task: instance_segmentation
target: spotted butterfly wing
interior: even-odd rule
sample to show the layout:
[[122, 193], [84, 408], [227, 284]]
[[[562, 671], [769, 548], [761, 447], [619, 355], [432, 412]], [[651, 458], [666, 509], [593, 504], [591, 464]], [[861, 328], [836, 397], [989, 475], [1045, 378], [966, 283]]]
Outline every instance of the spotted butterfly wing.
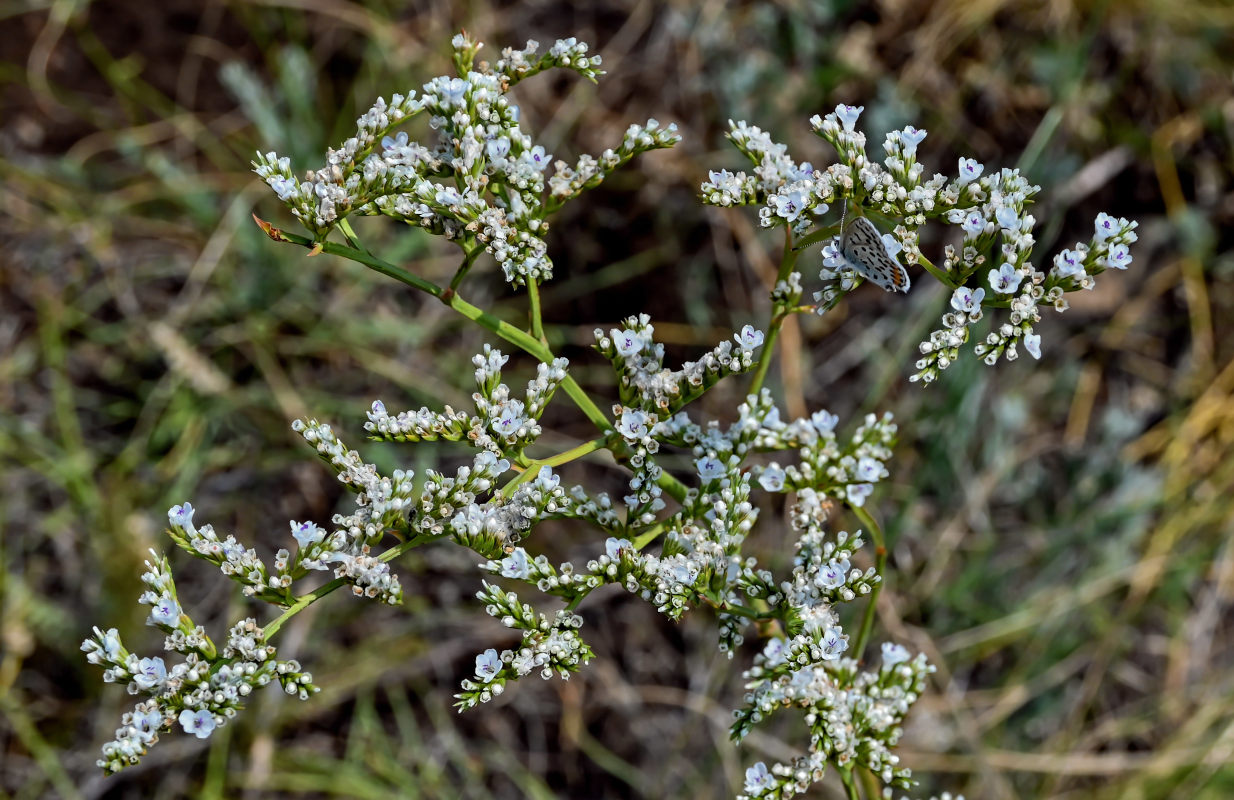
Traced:
[[860, 275], [887, 291], [909, 292], [910, 278], [904, 267], [889, 255], [878, 231], [870, 221], [863, 217], [854, 217], [843, 232], [841, 246], [843, 256]]

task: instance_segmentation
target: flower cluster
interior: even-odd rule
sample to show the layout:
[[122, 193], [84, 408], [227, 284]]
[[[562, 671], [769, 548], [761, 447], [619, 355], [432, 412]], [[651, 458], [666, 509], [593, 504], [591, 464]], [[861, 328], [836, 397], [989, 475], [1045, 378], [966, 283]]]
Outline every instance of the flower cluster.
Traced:
[[266, 642], [262, 628], [251, 618], [236, 623], [230, 630], [221, 654], [202, 627], [195, 624], [180, 606], [168, 561], [153, 551], [142, 579], [147, 588], [139, 600], [152, 608], [146, 623], [165, 633], [164, 651], [182, 655], [184, 660], [169, 667], [161, 656], [142, 657], [127, 650], [115, 628], [103, 632], [97, 626], [81, 647], [90, 663], [103, 667], [103, 681], [126, 684], [129, 694], [146, 698], [124, 714], [114, 739], [104, 745], [98, 764], [108, 775], [136, 763], [158, 739], [178, 722], [183, 732], [205, 739], [218, 726], [233, 718], [253, 689], [277, 680], [287, 693], [305, 699], [320, 690], [296, 660], [278, 660], [276, 647]]
[[[634, 157], [649, 150], [671, 147], [680, 140], [675, 127], [650, 120], [644, 125], [631, 125], [618, 148], [605, 150], [599, 157], [581, 155], [573, 167], [549, 154], [520, 125], [520, 110], [507, 94], [517, 82], [550, 68], [570, 69], [593, 81], [599, 74], [600, 56], [588, 55], [588, 46], [574, 39], [559, 40], [542, 56], [533, 40], [522, 50], [505, 49], [495, 65], [474, 61], [482, 45], [462, 33], [453, 39], [456, 76], [440, 76], [425, 84], [419, 93], [395, 94], [388, 103], [382, 98], [357, 121], [357, 133], [328, 154], [326, 165], [296, 180], [288, 158], [259, 152], [253, 168], [319, 242], [324, 240], [352, 214], [388, 216], [453, 240], [469, 255], [482, 250], [492, 255], [511, 284], [548, 280], [553, 275], [544, 236], [549, 227], [546, 217], [585, 190], [599, 185], [607, 176]], [[436, 139], [427, 144], [416, 142], [397, 128], [418, 115], [426, 115]]]
[[[840, 105], [831, 113], [811, 118], [812, 130], [832, 146], [838, 160], [823, 169], [795, 161], [763, 131], [744, 122], [730, 123], [729, 139], [755, 164], [754, 175], [714, 170], [700, 188], [702, 201], [717, 206], [758, 205], [763, 226], [785, 226], [798, 238], [797, 251], [824, 241], [820, 274], [825, 286], [814, 294], [816, 312], [825, 313], [866, 279], [872, 279], [871, 266], [850, 243], [842, 212], [840, 224], [820, 225], [818, 220], [833, 207], [856, 208], [894, 229], [882, 235], [882, 244], [893, 263], [922, 267], [951, 291], [950, 308], [942, 314], [942, 326], [921, 342], [913, 381], [931, 382], [959, 357], [960, 348], [976, 337], [973, 353], [991, 366], [1001, 358], [1015, 360], [1020, 346], [1036, 359], [1041, 356], [1040, 306], [1047, 303], [1060, 312], [1068, 308], [1065, 293], [1094, 287], [1096, 276], [1107, 269], [1125, 269], [1132, 261], [1129, 247], [1136, 239], [1136, 222], [1099, 213], [1092, 238], [1056, 255], [1049, 270], [1037, 269], [1031, 260], [1036, 220], [1026, 209], [1039, 189], [1014, 169], [990, 170], [972, 158], [960, 158], [954, 179], [937, 173], [927, 179], [916, 153], [928, 132], [910, 126], [886, 134], [882, 164], [866, 155], [866, 135], [856, 126], [864, 107]], [[931, 220], [961, 228], [960, 244], [946, 244], [940, 267], [934, 265], [920, 250], [919, 228]], [[985, 309], [1007, 310], [1006, 321], [992, 321], [987, 332], [974, 335], [970, 328], [985, 319]]]

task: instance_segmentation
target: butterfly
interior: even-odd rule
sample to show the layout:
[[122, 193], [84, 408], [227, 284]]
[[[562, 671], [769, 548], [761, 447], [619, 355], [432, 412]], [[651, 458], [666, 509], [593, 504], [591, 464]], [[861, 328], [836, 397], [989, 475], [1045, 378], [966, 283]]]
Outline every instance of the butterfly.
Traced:
[[847, 262], [858, 274], [887, 291], [899, 291], [907, 293], [910, 287], [910, 279], [905, 267], [889, 254], [877, 228], [865, 217], [856, 216], [845, 227], [842, 219], [841, 252]]

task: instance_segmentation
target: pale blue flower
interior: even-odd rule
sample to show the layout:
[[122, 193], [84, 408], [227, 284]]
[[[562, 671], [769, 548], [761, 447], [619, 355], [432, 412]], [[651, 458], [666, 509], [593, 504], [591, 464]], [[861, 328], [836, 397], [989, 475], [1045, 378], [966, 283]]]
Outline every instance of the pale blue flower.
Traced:
[[394, 136], [384, 136], [381, 143], [384, 150], [388, 151], [396, 148], [405, 147], [409, 141], [408, 133], [404, 131], [400, 131]]
[[194, 509], [191, 503], [186, 502], [182, 505], [173, 506], [168, 513], [168, 517], [170, 524], [174, 527], [182, 528], [195, 533], [195, 529], [193, 522]]
[[167, 674], [165, 663], [161, 657], [140, 658], [137, 672], [133, 674], [133, 679], [139, 688], [150, 689], [160, 685], [166, 680]]
[[989, 271], [989, 283], [994, 292], [1000, 294], [1012, 294], [1017, 291], [1022, 281], [1023, 276], [1019, 273], [1011, 263], [1004, 262], [998, 269]]
[[910, 651], [902, 645], [890, 642], [886, 642], [881, 645], [882, 660], [884, 667], [891, 667], [897, 664], [908, 661], [911, 657]]
[[836, 106], [835, 111], [836, 115], [843, 125], [845, 131], [852, 132], [857, 121], [865, 106], [853, 106], [840, 104]]
[[961, 286], [954, 290], [950, 303], [953, 308], [964, 313], [972, 313], [978, 310], [985, 295], [985, 290], [980, 287], [974, 290], [964, 286]]
[[765, 763], [761, 761], [745, 770], [745, 792], [750, 795], [756, 797], [760, 796], [769, 789], [775, 786], [776, 780], [770, 773]]
[[1116, 269], [1125, 270], [1132, 260], [1129, 248], [1126, 244], [1115, 244], [1110, 248], [1106, 258], [1106, 263], [1108, 267]]
[[623, 538], [609, 537], [605, 543], [605, 547], [606, 553], [611, 560], [618, 561], [626, 554], [632, 554], [635, 552], [631, 541]]
[[323, 540], [325, 535], [324, 531], [314, 523], [310, 521], [302, 523], [292, 520], [290, 524], [293, 537], [297, 542], [301, 550], [307, 550], [310, 546]]
[[882, 463], [875, 459], [868, 457], [863, 457], [858, 460], [855, 473], [859, 480], [872, 483], [877, 481], [882, 477], [883, 469]]
[[984, 170], [984, 165], [974, 159], [961, 157], [959, 160], [959, 184], [965, 185], [979, 178], [982, 174]]
[[734, 338], [741, 349], [748, 352], [762, 345], [764, 341], [764, 333], [750, 325], [744, 325], [739, 334], [734, 334]]
[[500, 673], [502, 666], [502, 661], [496, 649], [490, 648], [475, 657], [475, 675], [486, 683], [490, 682]]
[[1041, 354], [1040, 345], [1041, 339], [1040, 335], [1032, 333], [1026, 333], [1023, 337], [1023, 343], [1026, 351], [1036, 359], [1040, 359]]
[[510, 152], [511, 142], [508, 137], [503, 136], [491, 139], [486, 142], [486, 153], [489, 160], [496, 162], [504, 161]]
[[855, 507], [862, 507], [865, 501], [872, 493], [874, 488], [873, 484], [867, 483], [848, 485], [846, 494], [849, 504]]
[[1119, 221], [1107, 213], [1102, 212], [1098, 214], [1094, 222], [1095, 234], [1095, 239], [1099, 242], [1103, 242], [1118, 233], [1120, 229]]
[[1010, 232], [1015, 232], [1019, 230], [1021, 226], [1021, 221], [1018, 212], [1014, 208], [1007, 206], [1001, 206], [996, 211], [995, 217], [996, 221], [1003, 230]]
[[149, 617], [149, 624], [157, 624], [175, 628], [179, 621], [181, 610], [175, 599], [165, 592], [158, 599], [151, 609]]
[[132, 728], [136, 731], [139, 738], [148, 743], [159, 733], [163, 723], [163, 714], [157, 710], [148, 711], [134, 711], [132, 717]]
[[644, 347], [644, 342], [642, 337], [635, 331], [627, 329], [613, 335], [613, 339], [614, 345], [618, 353], [625, 358], [629, 358], [641, 352]]
[[549, 164], [551, 159], [551, 155], [546, 154], [544, 147], [537, 145], [529, 151], [528, 156], [531, 162], [539, 171], [543, 171]]
[[815, 583], [821, 588], [827, 590], [837, 589], [845, 583], [850, 566], [846, 558], [842, 561], [832, 560], [821, 567], [815, 579]]
[[631, 440], [640, 440], [648, 434], [648, 417], [646, 413], [637, 409], [625, 409], [622, 413], [616, 426], [619, 433], [625, 438]]
[[778, 492], [782, 491], [785, 485], [786, 473], [777, 463], [774, 462], [764, 469], [758, 480], [761, 487], [768, 492]]
[[984, 216], [978, 210], [973, 210], [964, 216], [961, 226], [969, 238], [975, 238], [981, 235], [985, 230], [987, 222]]
[[820, 410], [811, 415], [811, 424], [820, 435], [826, 435], [834, 432], [839, 420], [838, 416], [831, 413], [825, 410]]
[[720, 479], [726, 474], [726, 467], [723, 461], [713, 456], [705, 456], [696, 460], [695, 464], [698, 474], [703, 481], [707, 482]]
[[1066, 278], [1081, 278], [1085, 276], [1082, 254], [1070, 249], [1065, 249], [1054, 257], [1054, 270], [1059, 277]]
[[207, 739], [216, 727], [214, 715], [206, 709], [200, 709], [195, 712], [185, 708], [180, 714], [178, 720], [185, 733], [190, 733], [201, 739]]
[[838, 659], [849, 645], [840, 628], [835, 627], [831, 627], [826, 630], [821, 638], [819, 643], [822, 647], [823, 660], [833, 660]]
[[525, 579], [530, 575], [530, 568], [527, 551], [521, 547], [517, 547], [501, 561], [501, 575], [508, 578]]
[[792, 191], [785, 194], [780, 194], [773, 196], [772, 201], [775, 206], [777, 215], [791, 222], [797, 219], [806, 205], [807, 199], [804, 193], [800, 191]]
[[900, 133], [903, 151], [906, 156], [911, 156], [915, 155], [918, 146], [926, 137], [928, 133], [924, 130], [919, 130], [912, 126], [906, 126]]

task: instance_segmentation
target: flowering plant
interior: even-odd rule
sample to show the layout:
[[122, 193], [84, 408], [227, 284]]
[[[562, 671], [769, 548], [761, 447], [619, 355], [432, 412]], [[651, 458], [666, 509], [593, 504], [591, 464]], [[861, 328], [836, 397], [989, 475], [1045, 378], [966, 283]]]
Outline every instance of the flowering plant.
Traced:
[[[307, 700], [319, 688], [295, 660], [279, 660], [272, 639], [289, 618], [343, 585], [359, 596], [397, 605], [403, 589], [390, 564], [413, 548], [446, 540], [480, 555], [484, 611], [522, 635], [516, 647], [484, 650], [455, 696], [461, 711], [486, 702], [529, 673], [566, 678], [593, 658], [577, 609], [594, 589], [616, 583], [674, 620], [703, 605], [716, 613], [719, 649], [732, 657], [754, 627], [765, 639], [745, 675], [748, 689], [731, 731], [736, 741], [777, 711], [797, 710], [809, 726], [805, 754], [791, 763], [749, 767], [742, 797], [781, 798], [804, 791], [831, 766], [855, 798], [857, 770], [866, 771], [890, 791], [911, 785], [911, 774], [893, 753], [905, 717], [933, 671], [924, 656], [884, 642], [876, 667], [865, 662], [886, 561], [883, 533], [866, 504], [888, 471], [897, 429], [890, 415], [868, 415], [848, 434], [829, 411], [785, 421], [765, 381], [782, 324], [793, 313], [828, 311], [880, 266], [896, 270], [918, 266], [953, 291], [942, 327], [922, 343], [915, 379], [932, 380], [953, 361], [988, 307], [1009, 313], [973, 350], [988, 363], [1015, 358], [1018, 344], [1040, 358], [1040, 303], [1066, 308], [1065, 293], [1088, 287], [1105, 268], [1126, 268], [1136, 223], [1100, 215], [1092, 241], [1061, 253], [1047, 273], [1031, 264], [1033, 218], [1023, 209], [1037, 190], [1012, 169], [986, 174], [981, 164], [962, 158], [958, 176], [925, 179], [915, 151], [926, 134], [911, 127], [888, 135], [883, 165], [868, 161], [857, 108], [842, 106], [811, 124], [839, 155], [825, 170], [795, 161], [760, 129], [735, 122], [728, 137], [754, 164], [752, 174], [714, 171], [702, 186], [703, 201], [716, 206], [758, 205], [763, 226], [784, 228], [785, 244], [766, 331], [748, 324], [695, 360], [671, 367], [646, 314], [594, 332], [595, 350], [612, 365], [615, 398], [606, 411], [578, 384], [544, 337], [538, 287], [554, 273], [545, 242], [553, 213], [642, 152], [673, 146], [680, 138], [674, 125], [631, 125], [618, 147], [568, 163], [554, 159], [524, 130], [508, 92], [520, 81], [553, 67], [596, 79], [601, 61], [574, 39], [504, 50], [494, 65], [475, 61], [481, 44], [460, 33], [453, 41], [456, 76], [434, 78], [420, 92], [379, 99], [323, 167], [297, 180], [286, 157], [260, 153], [254, 168], [310, 234], [296, 235], [257, 219], [271, 239], [354, 260], [429, 294], [537, 362], [536, 375], [517, 395], [502, 379], [509, 356], [487, 344], [474, 358], [474, 409], [428, 408], [392, 412], [378, 399], [362, 426], [375, 441], [463, 441], [476, 453], [452, 474], [396, 470], [384, 476], [322, 422], [298, 419], [293, 426], [357, 497], [353, 512], [335, 515], [328, 526], [290, 520], [291, 542], [268, 563], [254, 550], [198, 521], [189, 502], [170, 509], [168, 535], [178, 547], [215, 565], [247, 595], [283, 609], [263, 626], [250, 617], [233, 625], [221, 650], [181, 606], [167, 557], [154, 553], [143, 578], [149, 624], [166, 633], [165, 649], [184, 658], [174, 665], [128, 651], [116, 630], [96, 630], [83, 644], [88, 659], [142, 700], [127, 715], [98, 763], [109, 774], [135, 763], [174, 725], [202, 739], [235, 715], [253, 689], [277, 679], [286, 691]], [[449, 286], [439, 286], [366, 250], [347, 221], [354, 214], [387, 216], [446, 238], [460, 249], [461, 262]], [[530, 326], [525, 330], [463, 300], [459, 289], [485, 252], [528, 297]], [[791, 494], [792, 569], [778, 576], [744, 551], [766, 495]], [[527, 547], [538, 523], [555, 519], [577, 520], [598, 533], [586, 564], [555, 563]], [[555, 454], [542, 450], [540, 419], [559, 389], [595, 424], [597, 437]], [[602, 449], [628, 469], [628, 493], [618, 499], [563, 483], [554, 469]], [[750, 374], [743, 401], [728, 422], [698, 419], [687, 407], [722, 380]], [[917, 231], [930, 219], [962, 227], [962, 245], [947, 247], [940, 268], [923, 256]], [[799, 256], [826, 241], [815, 304], [803, 304]], [[895, 228], [869, 244], [824, 216], [837, 205], [877, 232], [870, 219]], [[423, 145], [395, 127], [424, 114], [437, 139]], [[523, 583], [554, 602], [542, 612], [510, 588]], [[829, 518], [846, 508], [862, 528], [830, 531]], [[300, 594], [296, 583], [318, 571], [334, 578]], [[846, 632], [841, 606], [860, 599], [865, 605]], [[674, 475], [661, 466], [671, 452], [693, 467]], [[907, 273], [889, 288], [909, 289]]]

